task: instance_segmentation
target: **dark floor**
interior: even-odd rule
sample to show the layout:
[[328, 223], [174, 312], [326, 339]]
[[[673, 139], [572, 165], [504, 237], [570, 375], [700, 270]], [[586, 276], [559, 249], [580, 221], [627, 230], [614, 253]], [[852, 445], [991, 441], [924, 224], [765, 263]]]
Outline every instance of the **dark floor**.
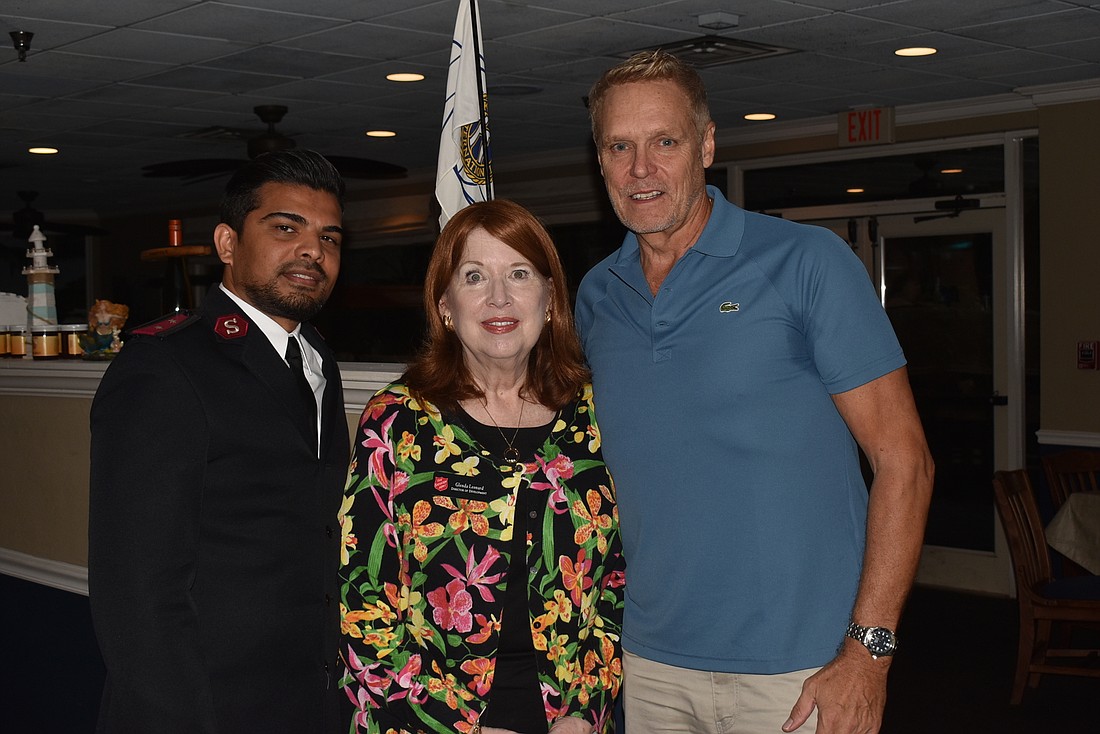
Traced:
[[[1044, 734], [1058, 732], [1094, 732], [1100, 729], [1100, 679], [1045, 676], [1038, 689], [1028, 691], [1021, 706], [1008, 706], [1016, 646], [1016, 607], [1014, 601], [918, 587], [913, 594], [900, 630], [902, 648], [893, 666], [883, 734], [983, 734]], [[79, 734], [92, 731], [105, 672], [92, 635], [87, 598], [0, 575], [0, 730], [6, 734]]]
[[[1016, 600], [917, 587], [913, 593], [899, 629], [900, 649], [891, 671], [883, 734], [953, 734], [957, 733], [1036, 734], [1100, 731], [1100, 678], [1043, 676], [1037, 689], [1026, 690], [1023, 702], [1015, 707], [1008, 705], [1016, 657], [1018, 621]], [[1096, 644], [1094, 631], [1086, 631], [1089, 644]]]
[[80, 734], [94, 731], [105, 671], [93, 634], [87, 597], [43, 586], [0, 574], [0, 730], [6, 734]]

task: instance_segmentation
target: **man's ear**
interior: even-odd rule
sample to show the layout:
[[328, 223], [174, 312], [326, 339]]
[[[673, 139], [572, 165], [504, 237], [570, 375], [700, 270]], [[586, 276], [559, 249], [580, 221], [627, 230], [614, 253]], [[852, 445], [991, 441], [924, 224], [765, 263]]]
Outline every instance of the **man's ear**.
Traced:
[[600, 145], [598, 141], [595, 141], [597, 160], [599, 170], [601, 177], [604, 177], [604, 170], [602, 160], [602, 150]]
[[714, 161], [716, 149], [715, 140], [716, 125], [713, 121], [708, 123], [707, 127], [704, 133], [701, 148], [703, 167], [708, 169]]
[[224, 264], [232, 266], [233, 256], [237, 242], [237, 234], [230, 226], [224, 223], [219, 223], [214, 230], [214, 243], [218, 257]]

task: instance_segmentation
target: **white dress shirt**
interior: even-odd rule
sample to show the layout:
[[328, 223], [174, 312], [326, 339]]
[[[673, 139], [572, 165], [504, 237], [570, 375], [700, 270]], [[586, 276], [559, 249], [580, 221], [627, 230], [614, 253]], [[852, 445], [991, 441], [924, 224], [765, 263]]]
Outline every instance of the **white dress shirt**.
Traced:
[[321, 402], [327, 382], [323, 375], [323, 361], [320, 355], [309, 342], [300, 336], [301, 324], [297, 325], [293, 331], [288, 332], [270, 317], [225, 288], [224, 284], [220, 284], [221, 290], [235, 302], [264, 334], [277, 352], [284, 361], [289, 338], [293, 336], [297, 339], [301, 348], [303, 365], [307, 380], [312, 388], [317, 406], [316, 413], [317, 417], [318, 457], [320, 448]]

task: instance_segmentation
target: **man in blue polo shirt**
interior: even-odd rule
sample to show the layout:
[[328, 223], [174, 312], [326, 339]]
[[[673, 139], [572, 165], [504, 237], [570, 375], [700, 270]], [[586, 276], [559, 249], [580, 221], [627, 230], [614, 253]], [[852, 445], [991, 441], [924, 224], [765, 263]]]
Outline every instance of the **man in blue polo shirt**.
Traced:
[[[600, 165], [614, 210], [630, 232], [619, 250], [594, 268], [580, 285], [576, 320], [593, 374], [604, 452], [616, 481], [628, 575], [624, 631], [627, 732], [705, 732], [814, 731], [823, 734], [879, 731], [897, 622], [916, 571], [934, 471], [909, 387], [903, 354], [861, 264], [845, 243], [827, 231], [741, 210], [704, 182], [704, 170], [714, 161], [714, 131], [702, 82], [692, 69], [661, 51], [641, 53], [605, 73], [592, 89], [589, 105]], [[861, 476], [857, 443], [875, 472], [869, 494]]]

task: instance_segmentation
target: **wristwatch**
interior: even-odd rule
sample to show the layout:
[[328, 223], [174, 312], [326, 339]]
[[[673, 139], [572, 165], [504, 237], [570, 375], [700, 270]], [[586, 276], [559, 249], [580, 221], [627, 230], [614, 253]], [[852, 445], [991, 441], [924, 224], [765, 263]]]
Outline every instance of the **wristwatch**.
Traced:
[[846, 636], [858, 641], [868, 649], [873, 659], [893, 655], [897, 647], [897, 635], [891, 630], [884, 627], [865, 627], [852, 622], [847, 626]]

